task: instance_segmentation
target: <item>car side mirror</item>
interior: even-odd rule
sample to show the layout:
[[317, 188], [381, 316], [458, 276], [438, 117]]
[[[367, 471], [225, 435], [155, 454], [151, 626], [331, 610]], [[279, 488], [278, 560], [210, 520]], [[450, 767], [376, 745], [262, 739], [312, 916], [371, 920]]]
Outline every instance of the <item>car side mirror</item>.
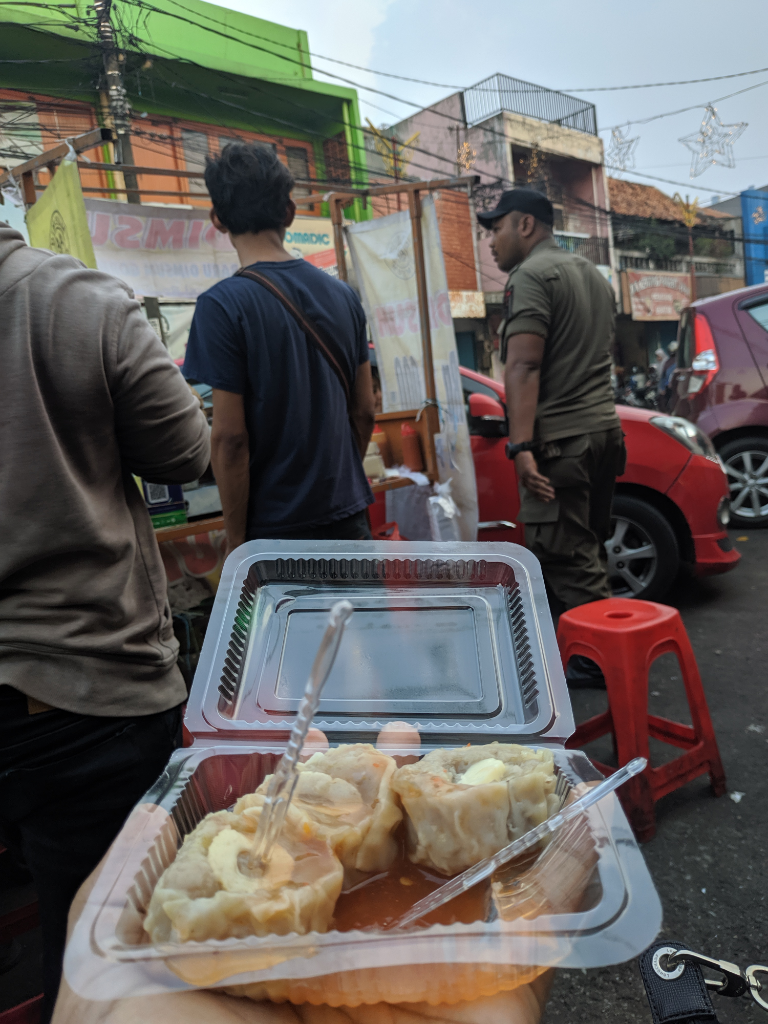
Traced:
[[490, 396], [479, 393], [471, 393], [469, 397], [469, 428], [471, 434], [487, 437], [503, 437], [507, 432], [507, 424], [505, 411], [501, 403]]

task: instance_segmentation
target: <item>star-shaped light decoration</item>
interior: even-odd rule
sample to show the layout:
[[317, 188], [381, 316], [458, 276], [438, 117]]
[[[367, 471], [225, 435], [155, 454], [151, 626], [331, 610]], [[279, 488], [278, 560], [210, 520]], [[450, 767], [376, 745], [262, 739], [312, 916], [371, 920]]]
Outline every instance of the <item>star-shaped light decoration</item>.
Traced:
[[732, 168], [736, 166], [732, 147], [734, 142], [739, 138], [748, 124], [744, 122], [726, 125], [721, 122], [715, 107], [710, 104], [706, 108], [706, 112], [698, 132], [679, 139], [693, 154], [690, 176], [692, 178], [699, 175], [710, 166], [718, 164]]
[[624, 134], [619, 127], [611, 130], [611, 141], [606, 157], [606, 161], [612, 171], [619, 173], [633, 169], [635, 165], [634, 151], [639, 141], [639, 137], [627, 138], [629, 127]]

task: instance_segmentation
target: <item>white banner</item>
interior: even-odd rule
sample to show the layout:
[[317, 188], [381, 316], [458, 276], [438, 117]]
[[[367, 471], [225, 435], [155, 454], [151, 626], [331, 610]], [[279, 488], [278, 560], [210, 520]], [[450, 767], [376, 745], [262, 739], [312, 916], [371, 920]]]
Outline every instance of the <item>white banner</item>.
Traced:
[[[426, 399], [410, 214], [401, 212], [348, 227], [346, 233], [352, 261], [373, 336], [381, 381], [384, 412], [418, 409]], [[478, 516], [475, 475], [467, 425], [447, 281], [434, 202], [430, 197], [423, 202], [422, 222], [436, 392], [439, 405], [441, 432], [436, 438], [440, 482], [452, 479], [452, 495], [461, 512], [459, 523], [463, 541], [476, 541]]]
[[[210, 221], [207, 210], [135, 205], [105, 200], [85, 199], [89, 225], [98, 268], [125, 281], [138, 296], [155, 296], [167, 299], [194, 299], [218, 281], [231, 276], [240, 266], [228, 236], [217, 231]], [[286, 235], [285, 247], [293, 256], [304, 258], [331, 274], [337, 273], [331, 220], [326, 218], [297, 218]]]

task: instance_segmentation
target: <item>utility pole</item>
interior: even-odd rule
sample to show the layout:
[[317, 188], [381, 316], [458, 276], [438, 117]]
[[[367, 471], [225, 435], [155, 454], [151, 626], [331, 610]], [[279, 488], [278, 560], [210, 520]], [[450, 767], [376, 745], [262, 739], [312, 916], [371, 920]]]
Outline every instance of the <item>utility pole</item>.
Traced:
[[[134, 162], [130, 134], [130, 105], [123, 82], [121, 64], [124, 56], [118, 52], [110, 16], [112, 4], [112, 0], [93, 0], [93, 6], [97, 16], [97, 32], [102, 54], [107, 86], [108, 105], [116, 135], [115, 152], [115, 163], [133, 166]], [[128, 203], [141, 204], [136, 173], [129, 172], [124, 174], [127, 192]]]
[[[392, 152], [392, 159], [394, 183], [396, 186], [399, 182], [399, 170], [397, 148], [397, 140], [395, 135], [391, 136]], [[397, 206], [399, 213], [402, 209], [401, 202], [401, 195], [398, 191], [397, 196]]]
[[[116, 164], [135, 166], [130, 133], [130, 105], [124, 85], [121, 66], [125, 57], [117, 49], [111, 18], [112, 0], [92, 0], [97, 19], [97, 32], [102, 54], [107, 87], [107, 101], [116, 137], [114, 147]], [[144, 295], [144, 305], [147, 318], [163, 342], [167, 346], [158, 298]], [[132, 171], [123, 171], [128, 204], [141, 204], [137, 174]]]

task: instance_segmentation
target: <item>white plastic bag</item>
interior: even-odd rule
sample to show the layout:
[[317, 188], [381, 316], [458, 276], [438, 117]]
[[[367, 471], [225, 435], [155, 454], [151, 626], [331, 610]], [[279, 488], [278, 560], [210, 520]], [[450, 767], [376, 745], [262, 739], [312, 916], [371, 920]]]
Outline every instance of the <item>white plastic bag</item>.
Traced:
[[427, 499], [427, 504], [430, 527], [431, 539], [436, 542], [447, 541], [461, 541], [461, 534], [458, 519], [461, 513], [451, 494], [451, 478], [444, 483], [439, 483], [434, 485], [435, 494]]

